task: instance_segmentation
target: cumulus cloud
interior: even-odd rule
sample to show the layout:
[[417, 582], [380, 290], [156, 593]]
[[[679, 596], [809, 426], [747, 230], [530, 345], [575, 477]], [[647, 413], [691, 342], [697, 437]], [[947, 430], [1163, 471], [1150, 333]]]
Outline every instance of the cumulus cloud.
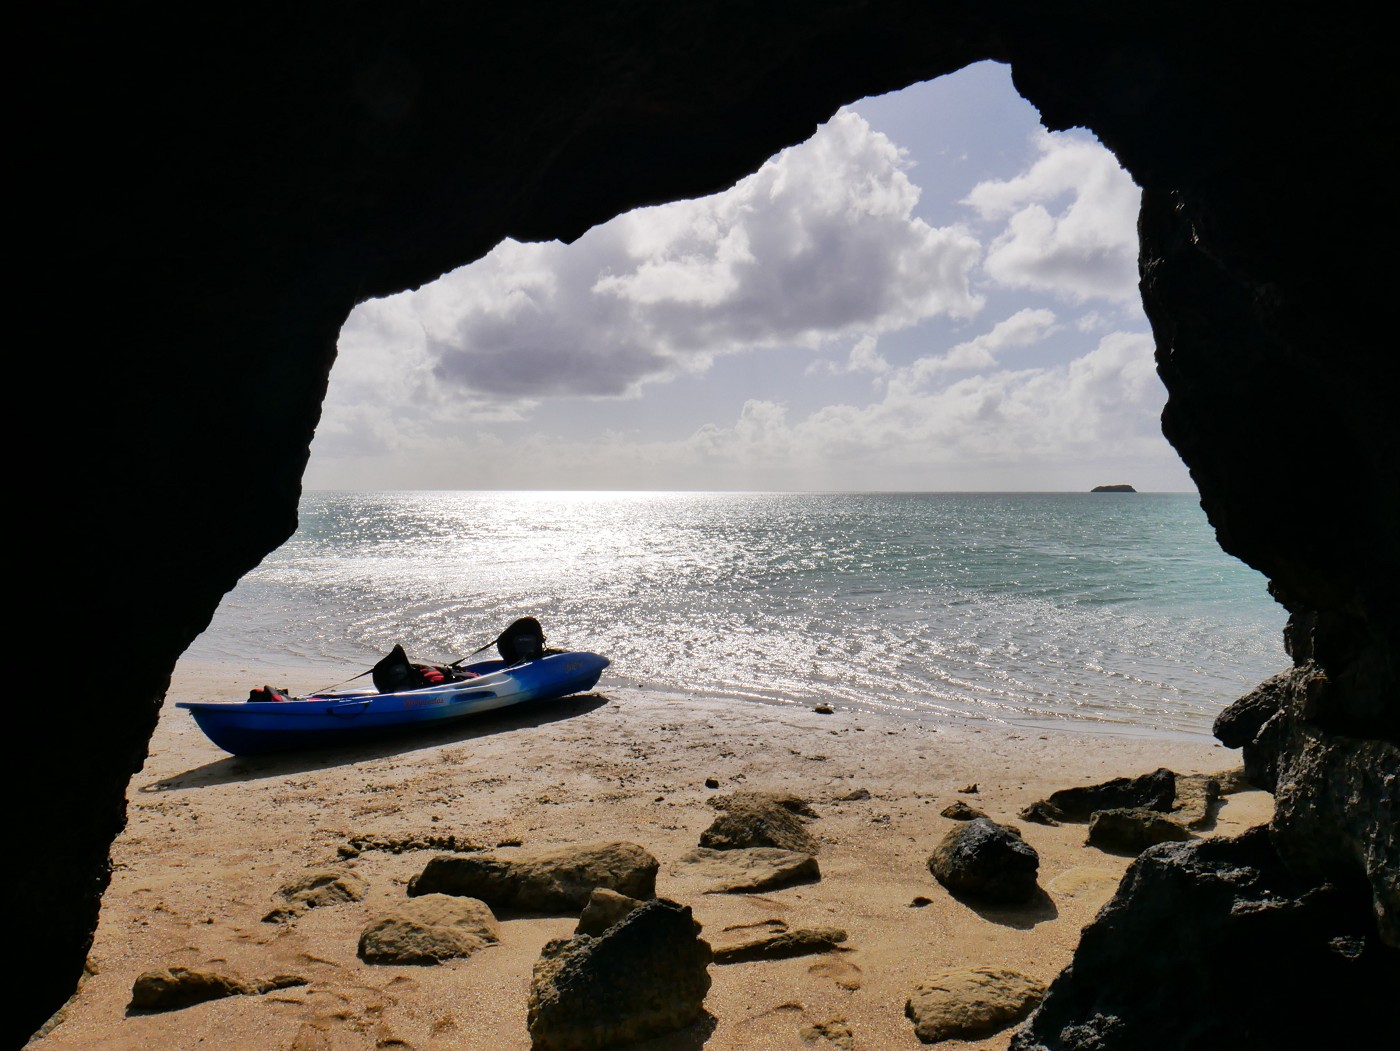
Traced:
[[835, 340], [896, 330], [935, 316], [972, 317], [982, 304], [969, 285], [969, 272], [981, 257], [981, 244], [962, 227], [934, 228], [913, 215], [920, 191], [908, 178], [903, 152], [856, 115], [843, 112], [803, 145], [784, 151], [733, 189], [709, 198], [639, 210], [596, 228], [571, 245], [505, 243], [482, 260], [421, 289], [360, 309], [346, 326], [350, 346], [380, 339], [400, 359], [426, 365], [436, 382], [504, 401], [559, 395], [622, 395], [635, 393], [644, 382], [705, 369], [716, 355], [775, 345], [820, 347]]
[[1046, 292], [1076, 303], [1097, 297], [1128, 304], [1138, 300], [1136, 220], [1141, 193], [1110, 152], [1095, 142], [1078, 136], [1041, 133], [1035, 139], [1040, 156], [1028, 170], [1008, 180], [989, 180], [976, 186], [964, 200], [983, 220], [1004, 222], [1004, 228], [992, 241], [983, 267], [987, 277], [1004, 287]]

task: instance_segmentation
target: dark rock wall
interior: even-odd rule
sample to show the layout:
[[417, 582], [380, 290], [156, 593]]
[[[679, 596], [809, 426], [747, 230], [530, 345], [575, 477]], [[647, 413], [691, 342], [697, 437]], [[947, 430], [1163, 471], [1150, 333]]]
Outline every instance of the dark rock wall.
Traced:
[[358, 300], [416, 285], [483, 254], [504, 237], [569, 239], [626, 208], [722, 189], [809, 133], [841, 104], [990, 58], [1011, 61], [1017, 85], [1052, 126], [1092, 128], [1143, 185], [1143, 288], [1171, 398], [1163, 425], [1191, 468], [1224, 547], [1269, 574], [1292, 611], [1291, 652], [1323, 669], [1335, 688], [1309, 719], [1320, 731], [1362, 741], [1393, 735], [1396, 713], [1396, 427], [1382, 415], [1396, 368], [1371, 327], [1383, 280], [1370, 247], [1383, 201], [1379, 107], [1388, 100], [1376, 36], [1336, 11], [1290, 15], [1265, 4], [840, 0], [544, 5], [380, 4], [361, 1], [329, 5], [43, 5], [18, 27], [17, 286], [16, 390], [43, 422], [15, 440], [21, 545], [47, 578], [24, 613], [29, 643], [100, 655], [100, 687], [35, 697], [12, 797], [34, 863], [13, 879], [32, 962], [11, 1030], [20, 1041], [60, 1004], [78, 977], [106, 879], [106, 848], [123, 823], [125, 782], [141, 763], [172, 665], [238, 578], [294, 530], [299, 485], [341, 322]]

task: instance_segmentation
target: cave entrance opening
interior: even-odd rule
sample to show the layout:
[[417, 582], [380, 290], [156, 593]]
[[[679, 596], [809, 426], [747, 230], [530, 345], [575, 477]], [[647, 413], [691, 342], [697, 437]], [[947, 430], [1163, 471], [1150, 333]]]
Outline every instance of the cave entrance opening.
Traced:
[[488, 256], [416, 291], [362, 304], [346, 324], [306, 479], [308, 489], [1084, 490], [1103, 482], [1130, 481], [1140, 489], [1189, 491], [1193, 486], [1157, 423], [1165, 395], [1153, 368], [1151, 339], [1136, 288], [1136, 186], [1088, 132], [1047, 133], [1012, 86], [1007, 68], [989, 61], [894, 94], [857, 102], [726, 192], [620, 215], [567, 245], [503, 243]]

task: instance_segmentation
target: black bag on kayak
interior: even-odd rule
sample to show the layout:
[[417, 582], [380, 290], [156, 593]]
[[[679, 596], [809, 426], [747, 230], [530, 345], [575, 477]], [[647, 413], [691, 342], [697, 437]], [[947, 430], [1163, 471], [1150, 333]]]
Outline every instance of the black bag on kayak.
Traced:
[[508, 666], [528, 661], [538, 659], [545, 655], [545, 637], [540, 623], [534, 617], [524, 617], [513, 622], [496, 640], [498, 651]]
[[463, 678], [474, 677], [473, 673], [464, 670], [414, 663], [409, 661], [401, 645], [396, 645], [393, 650], [372, 668], [372, 679], [377, 691], [381, 693], [393, 693], [440, 685]]

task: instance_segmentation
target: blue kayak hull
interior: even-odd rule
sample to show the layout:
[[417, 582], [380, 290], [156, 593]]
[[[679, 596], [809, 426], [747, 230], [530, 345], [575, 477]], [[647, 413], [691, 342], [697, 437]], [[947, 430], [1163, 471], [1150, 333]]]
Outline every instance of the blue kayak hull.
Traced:
[[233, 754], [248, 755], [331, 746], [343, 743], [383, 738], [406, 731], [430, 729], [476, 714], [518, 704], [557, 698], [592, 689], [609, 663], [608, 659], [588, 652], [566, 652], [507, 668], [503, 661], [489, 661], [469, 666], [478, 676], [437, 687], [381, 695], [371, 689], [338, 692], [281, 702], [179, 702], [177, 706], [189, 710], [199, 727], [215, 745]]

